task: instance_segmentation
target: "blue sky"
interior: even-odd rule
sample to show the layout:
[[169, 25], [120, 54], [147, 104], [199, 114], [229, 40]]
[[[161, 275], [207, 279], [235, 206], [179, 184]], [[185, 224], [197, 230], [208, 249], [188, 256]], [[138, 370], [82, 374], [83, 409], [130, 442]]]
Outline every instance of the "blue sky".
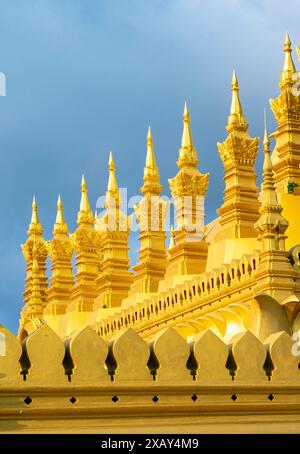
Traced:
[[[285, 31], [289, 31], [293, 44], [300, 43], [299, 29], [300, 17], [298, 1], [242, 0], [105, 0], [0, 0], [0, 71], [6, 74], [7, 96], [0, 98], [0, 188], [1, 192], [0, 255], [0, 321], [16, 334], [25, 276], [25, 265], [19, 245], [26, 240], [26, 232], [30, 217], [32, 196], [36, 194], [46, 240], [50, 238], [55, 215], [57, 195], [62, 194], [66, 216], [70, 229], [74, 229], [79, 202], [81, 173], [85, 173], [92, 207], [105, 190], [107, 179], [107, 162], [109, 150], [114, 150], [119, 185], [128, 188], [129, 194], [136, 195], [141, 185], [145, 153], [145, 141], [148, 125], [152, 126], [156, 154], [166, 195], [168, 193], [167, 178], [174, 176], [182, 126], [181, 120], [184, 101], [188, 101], [191, 115], [193, 138], [198, 151], [200, 170], [211, 174], [206, 206], [207, 221], [212, 220], [222, 200], [223, 172], [216, 145], [226, 137], [225, 127], [230, 103], [230, 86], [232, 69], [236, 68], [240, 84], [242, 104], [253, 136], [261, 135], [263, 128], [263, 108], [268, 106], [268, 98], [277, 96], [279, 76], [283, 60], [282, 50]], [[270, 112], [268, 117], [270, 131], [276, 127]], [[130, 242], [136, 249], [138, 243], [135, 237]], [[259, 157], [256, 168], [260, 171], [261, 161]], [[132, 253], [133, 264], [136, 255]]]

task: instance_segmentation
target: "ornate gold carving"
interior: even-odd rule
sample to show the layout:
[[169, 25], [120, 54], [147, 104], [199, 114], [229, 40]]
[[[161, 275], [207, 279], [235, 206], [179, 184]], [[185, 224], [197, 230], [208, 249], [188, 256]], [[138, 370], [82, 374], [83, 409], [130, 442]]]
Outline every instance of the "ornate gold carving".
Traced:
[[218, 143], [218, 150], [221, 158], [224, 164], [225, 168], [239, 164], [244, 165], [249, 165], [253, 166], [258, 152], [259, 138], [252, 138], [246, 133], [238, 133], [238, 132], [229, 134], [229, 135], [223, 143]]
[[184, 196], [204, 196], [207, 192], [209, 177], [209, 173], [205, 174], [200, 173], [197, 169], [186, 168], [179, 171], [177, 175], [173, 179], [169, 179], [169, 183], [171, 192], [173, 197]]

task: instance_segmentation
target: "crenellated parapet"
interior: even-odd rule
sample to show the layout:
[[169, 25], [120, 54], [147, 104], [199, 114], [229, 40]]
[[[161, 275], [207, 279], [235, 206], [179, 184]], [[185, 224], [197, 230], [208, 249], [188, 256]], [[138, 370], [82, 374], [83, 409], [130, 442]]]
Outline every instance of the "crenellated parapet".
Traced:
[[[37, 427], [44, 432], [65, 430], [66, 420], [72, 417], [72, 431], [90, 431], [105, 432], [110, 426], [110, 433], [125, 430], [133, 432], [146, 430], [168, 432], [167, 427], [180, 428], [180, 432], [190, 432], [192, 426], [197, 433], [208, 430], [209, 413], [214, 415], [209, 428], [212, 432], [238, 430], [241, 424], [249, 431], [255, 431], [258, 419], [265, 423], [267, 432], [282, 430], [282, 412], [284, 407], [286, 430], [294, 431], [300, 424], [299, 345], [287, 333], [281, 332], [274, 333], [262, 342], [250, 331], [234, 336], [226, 343], [210, 330], [206, 330], [188, 344], [173, 328], [163, 329], [148, 343], [131, 329], [125, 329], [107, 343], [91, 328], [76, 332], [64, 342], [45, 324], [24, 340], [22, 353], [21, 345], [9, 331], [0, 325], [1, 352], [0, 361], [0, 432], [34, 432]], [[254, 419], [249, 418], [249, 406]]]

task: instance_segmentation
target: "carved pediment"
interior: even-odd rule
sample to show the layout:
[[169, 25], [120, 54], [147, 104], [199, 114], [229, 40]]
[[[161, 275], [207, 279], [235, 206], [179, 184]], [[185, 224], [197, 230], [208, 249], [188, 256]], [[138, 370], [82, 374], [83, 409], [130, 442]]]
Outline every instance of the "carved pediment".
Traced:
[[247, 133], [233, 132], [227, 138], [223, 143], [218, 143], [218, 150], [225, 167], [229, 167], [231, 165], [241, 164], [253, 166], [258, 152], [259, 138], [251, 138]]
[[293, 87], [289, 87], [289, 88], [283, 91], [278, 98], [270, 100], [270, 105], [276, 119], [279, 124], [291, 116], [296, 120], [300, 121], [300, 99], [299, 92], [293, 94]]
[[94, 230], [90, 230], [78, 228], [70, 237], [74, 249], [78, 254], [83, 252], [88, 253], [92, 253], [96, 252], [96, 250], [100, 242], [100, 237], [99, 233]]
[[209, 174], [204, 174], [200, 173], [197, 169], [193, 168], [182, 168], [178, 173], [173, 179], [169, 179], [170, 190], [173, 197], [184, 196], [205, 196], [207, 191], [209, 178]]
[[36, 239], [30, 238], [21, 246], [21, 247], [25, 260], [28, 262], [32, 261], [33, 255], [33, 247], [35, 246], [36, 250], [35, 252], [38, 261], [41, 262], [45, 261], [47, 257], [48, 253], [46, 242], [43, 238]]
[[54, 238], [53, 240], [48, 242], [47, 245], [48, 250], [50, 257], [51, 255], [52, 260], [61, 260], [65, 259], [70, 260], [73, 252], [73, 246], [72, 242], [69, 238], [63, 239], [58, 239]]

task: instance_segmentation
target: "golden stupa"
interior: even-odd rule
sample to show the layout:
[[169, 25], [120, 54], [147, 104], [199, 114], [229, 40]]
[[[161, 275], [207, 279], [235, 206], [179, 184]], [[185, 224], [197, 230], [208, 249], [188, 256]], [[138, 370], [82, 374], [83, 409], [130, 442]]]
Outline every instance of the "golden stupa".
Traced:
[[[0, 406], [0, 431], [11, 420], [16, 431], [34, 431], [40, 425], [47, 431], [184, 432], [253, 431], [284, 432], [300, 431], [300, 378], [298, 350], [295, 346], [300, 329], [300, 98], [297, 89], [300, 80], [292, 58], [291, 42], [287, 33], [284, 45], [284, 63], [280, 78], [280, 95], [269, 102], [279, 127], [269, 136], [266, 125], [262, 144], [264, 159], [262, 189], [257, 188], [254, 164], [259, 152], [259, 139], [249, 136], [247, 122], [240, 100], [238, 79], [234, 71], [232, 81], [232, 100], [228, 119], [226, 140], [217, 146], [224, 168], [224, 198], [216, 218], [206, 226], [204, 204], [210, 177], [198, 170], [198, 156], [193, 142], [188, 105], [184, 106], [182, 140], [177, 162], [178, 172], [169, 182], [174, 209], [174, 225], [167, 240], [168, 201], [163, 197], [159, 171], [154, 152], [152, 132], [149, 127], [141, 199], [134, 209], [140, 232], [139, 262], [130, 270], [128, 248], [132, 218], [123, 211], [113, 155], [109, 155], [109, 171], [104, 214], [94, 216], [89, 202], [86, 180], [82, 177], [81, 198], [76, 231], [70, 234], [63, 213], [62, 198], [58, 198], [56, 219], [51, 241], [44, 240], [35, 198], [27, 241], [21, 246], [27, 265], [26, 286], [17, 339], [2, 326], [0, 333], [6, 340], [6, 355], [0, 356], [0, 396], [6, 396], [6, 403]], [[52, 264], [50, 281], [46, 276], [46, 261], [49, 256]], [[76, 415], [71, 429], [67, 422], [72, 411]], [[72, 260], [76, 256], [76, 272], [74, 276]], [[270, 139], [274, 139], [275, 147], [271, 152]], [[49, 416], [49, 421], [43, 426], [41, 421]], [[15, 401], [15, 406], [10, 404], [8, 396]]]

